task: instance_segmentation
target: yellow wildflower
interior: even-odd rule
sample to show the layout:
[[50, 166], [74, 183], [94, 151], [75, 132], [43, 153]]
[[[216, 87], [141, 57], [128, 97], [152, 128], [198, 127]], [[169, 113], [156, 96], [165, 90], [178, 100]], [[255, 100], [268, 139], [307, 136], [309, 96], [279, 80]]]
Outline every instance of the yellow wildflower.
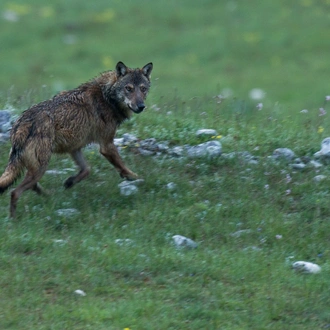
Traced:
[[11, 11], [19, 15], [24, 15], [28, 14], [31, 10], [31, 6], [27, 5], [11, 3], [9, 3], [6, 5], [6, 9]]
[[320, 135], [324, 130], [325, 129], [321, 126], [319, 126], [317, 131]]
[[48, 18], [49, 17], [54, 16], [55, 12], [54, 8], [50, 6], [45, 6], [40, 9], [40, 16], [44, 18]]
[[260, 33], [256, 32], [247, 32], [243, 34], [243, 38], [247, 43], [254, 44], [258, 43], [261, 39], [261, 37]]
[[302, 6], [309, 7], [312, 5], [313, 5], [313, 1], [311, 0], [302, 0], [301, 3], [302, 1]]
[[100, 23], [105, 23], [109, 22], [113, 20], [115, 16], [115, 11], [112, 9], [106, 9], [106, 10], [100, 13], [95, 14], [94, 17], [94, 21]]
[[114, 66], [114, 62], [112, 58], [109, 56], [103, 56], [102, 61], [103, 66], [108, 69], [112, 68]]

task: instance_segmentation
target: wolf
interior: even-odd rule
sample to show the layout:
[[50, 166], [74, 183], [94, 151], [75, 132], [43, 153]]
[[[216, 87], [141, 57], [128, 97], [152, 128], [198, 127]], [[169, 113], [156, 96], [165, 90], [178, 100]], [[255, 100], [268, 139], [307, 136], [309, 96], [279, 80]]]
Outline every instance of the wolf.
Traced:
[[64, 188], [70, 188], [88, 176], [91, 171], [83, 156], [82, 148], [93, 142], [99, 144], [99, 151], [115, 168], [122, 178], [132, 180], [138, 176], [125, 166], [114, 143], [114, 138], [118, 127], [134, 113], [139, 114], [145, 109], [145, 102], [150, 86], [151, 72], [154, 66], [151, 62], [139, 69], [128, 68], [123, 62], [118, 62], [114, 70], [106, 72], [72, 90], [60, 92], [52, 98], [37, 104], [26, 110], [22, 114], [12, 126], [10, 137], [12, 145], [9, 156], [9, 161], [0, 179], [0, 194], [5, 192], [26, 169], [26, 174], [21, 183], [11, 192], [10, 211], [10, 217], [14, 218], [16, 214], [17, 201], [23, 192], [30, 189], [39, 194], [43, 194], [43, 189], [38, 182], [46, 171], [48, 164], [53, 153], [62, 154], [66, 153], [70, 154], [80, 171], [75, 175], [68, 178], [64, 183]]

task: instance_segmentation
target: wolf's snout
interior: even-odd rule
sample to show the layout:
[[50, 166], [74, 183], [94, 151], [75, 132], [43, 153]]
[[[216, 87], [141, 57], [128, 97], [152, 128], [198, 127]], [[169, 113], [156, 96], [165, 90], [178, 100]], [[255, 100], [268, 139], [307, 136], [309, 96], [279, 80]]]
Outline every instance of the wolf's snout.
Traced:
[[141, 104], [138, 104], [137, 107], [137, 111], [138, 113], [142, 112], [145, 108], [145, 106], [142, 102]]

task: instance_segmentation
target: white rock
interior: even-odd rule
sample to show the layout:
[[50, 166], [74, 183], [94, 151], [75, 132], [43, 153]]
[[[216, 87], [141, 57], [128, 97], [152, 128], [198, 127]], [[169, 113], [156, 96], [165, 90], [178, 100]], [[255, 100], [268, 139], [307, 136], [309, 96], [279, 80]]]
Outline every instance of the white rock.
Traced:
[[187, 150], [187, 154], [189, 158], [193, 158], [210, 157], [216, 157], [221, 155], [222, 151], [222, 146], [220, 142], [218, 141], [209, 141], [205, 143], [204, 143], [194, 146], [188, 148]]
[[47, 169], [46, 174], [57, 175], [67, 174], [67, 171], [63, 170], [48, 170]]
[[80, 296], [86, 296], [86, 293], [82, 290], [78, 290], [80, 289], [76, 290], [75, 289], [74, 293]]
[[327, 177], [324, 175], [318, 175], [314, 177], [313, 180], [314, 182], [318, 182], [317, 183], [322, 181], [326, 179]]
[[145, 182], [144, 179], [137, 179], [135, 180], [127, 180], [123, 181], [117, 185], [119, 186], [117, 187], [121, 187], [119, 188], [126, 186], [138, 186], [144, 183]]
[[249, 95], [250, 99], [255, 100], [260, 100], [264, 98], [265, 97], [265, 93], [262, 89], [258, 88], [253, 88], [255, 89], [250, 90]]
[[130, 239], [116, 239], [115, 242], [117, 245], [124, 246], [129, 246], [134, 244], [134, 241]]
[[330, 137], [326, 137], [321, 143], [321, 150], [315, 153], [314, 156], [318, 158], [323, 156], [324, 157], [330, 157]]
[[124, 140], [123, 142], [126, 146], [127, 145], [131, 143], [137, 142], [138, 140], [138, 139], [135, 135], [128, 133], [124, 133], [126, 134], [122, 134], [124, 135], [122, 136]]
[[123, 185], [125, 186], [120, 186], [120, 194], [124, 196], [129, 196], [137, 193], [139, 188], [134, 185]]
[[253, 232], [252, 231], [251, 229], [242, 229], [230, 234], [230, 236], [234, 237], [235, 238], [241, 237], [241, 236], [245, 234], [249, 234]]
[[59, 239], [54, 239], [53, 242], [57, 244], [62, 245], [66, 244], [68, 241], [67, 240]]
[[179, 235], [175, 235], [171, 238], [173, 238], [175, 245], [179, 248], [184, 248], [182, 247], [191, 248], [197, 248], [197, 243], [192, 240], [189, 238]]
[[155, 151], [148, 150], [141, 148], [138, 149], [141, 155], [146, 156], [151, 156], [155, 155]]
[[56, 210], [57, 215], [62, 216], [71, 216], [76, 215], [81, 213], [76, 209], [72, 208], [67, 208], [69, 209], [60, 209]]
[[309, 162], [309, 166], [310, 164], [313, 168], [318, 169], [323, 166], [320, 162], [312, 160]]
[[304, 273], [313, 274], [320, 273], [321, 271], [321, 267], [316, 264], [310, 262], [302, 261], [297, 261], [292, 264], [292, 266], [295, 271]]
[[185, 149], [181, 146], [176, 146], [171, 149], [169, 153], [174, 157], [182, 157], [184, 154]]
[[10, 135], [6, 133], [0, 133], [0, 143], [5, 143], [10, 139]]
[[249, 246], [245, 248], [244, 247], [243, 251], [252, 251], [257, 252], [262, 251], [262, 249], [256, 246]]
[[294, 164], [290, 164], [290, 167], [293, 169], [300, 170], [304, 170], [306, 167], [307, 166], [303, 163], [296, 163]]
[[137, 186], [142, 184], [145, 181], [142, 179], [136, 179], [136, 180], [129, 181], [131, 180], [122, 181], [118, 186], [120, 189], [120, 194], [124, 196], [129, 196], [134, 194], [138, 192], [138, 188]]
[[278, 148], [274, 151], [273, 156], [274, 158], [278, 159], [282, 159], [293, 160], [295, 158], [295, 154], [294, 153], [291, 149], [287, 148]]
[[233, 90], [230, 88], [224, 88], [221, 92], [221, 94], [217, 97], [222, 98], [228, 98], [232, 96], [233, 94]]
[[11, 22], [17, 22], [19, 20], [19, 16], [15, 11], [11, 10], [5, 10], [2, 15], [3, 19], [4, 19]]
[[175, 183], [171, 182], [167, 184], [166, 187], [169, 191], [172, 191], [176, 189], [177, 185]]
[[115, 146], [118, 147], [123, 146], [124, 142], [124, 138], [115, 138], [114, 141]]
[[216, 130], [212, 129], [200, 129], [196, 132], [196, 136], [207, 135], [215, 136], [218, 135]]
[[221, 155], [221, 148], [216, 146], [209, 146], [207, 147], [206, 148], [206, 152], [208, 156], [212, 157], [216, 157]]

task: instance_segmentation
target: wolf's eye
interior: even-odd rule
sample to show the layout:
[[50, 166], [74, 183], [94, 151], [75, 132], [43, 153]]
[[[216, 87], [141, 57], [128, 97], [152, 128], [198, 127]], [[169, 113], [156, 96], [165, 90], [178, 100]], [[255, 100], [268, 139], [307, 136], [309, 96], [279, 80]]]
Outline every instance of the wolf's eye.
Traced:
[[133, 91], [133, 87], [129, 85], [128, 85], [126, 86], [125, 87], [126, 91], [131, 92]]
[[141, 86], [140, 89], [142, 93], [144, 93], [148, 90], [147, 89], [145, 86]]

